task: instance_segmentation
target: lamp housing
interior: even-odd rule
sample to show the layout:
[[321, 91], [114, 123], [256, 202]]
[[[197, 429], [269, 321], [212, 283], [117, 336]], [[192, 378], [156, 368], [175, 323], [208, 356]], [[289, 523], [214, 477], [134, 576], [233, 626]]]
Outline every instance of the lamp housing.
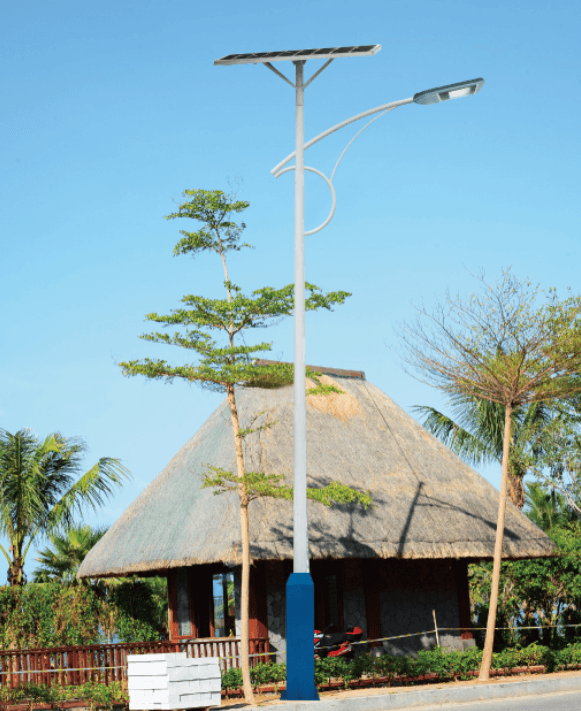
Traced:
[[452, 84], [423, 91], [415, 94], [413, 98], [414, 103], [425, 105], [434, 104], [449, 100], [472, 95], [480, 91], [485, 82], [483, 78], [476, 79]]

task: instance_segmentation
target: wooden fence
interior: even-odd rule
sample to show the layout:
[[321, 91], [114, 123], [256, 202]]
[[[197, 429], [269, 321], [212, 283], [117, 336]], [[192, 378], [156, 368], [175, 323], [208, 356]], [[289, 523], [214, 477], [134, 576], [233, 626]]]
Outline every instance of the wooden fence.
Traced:
[[[128, 643], [73, 646], [55, 648], [0, 651], [0, 685], [8, 685], [12, 688], [29, 683], [48, 686], [55, 685], [81, 685], [88, 681], [106, 683], [127, 679], [127, 654], [186, 652], [188, 657], [219, 657], [222, 671], [239, 666], [240, 639], [233, 637], [198, 639], [189, 641]], [[267, 661], [270, 646], [267, 638], [250, 639], [251, 665]]]

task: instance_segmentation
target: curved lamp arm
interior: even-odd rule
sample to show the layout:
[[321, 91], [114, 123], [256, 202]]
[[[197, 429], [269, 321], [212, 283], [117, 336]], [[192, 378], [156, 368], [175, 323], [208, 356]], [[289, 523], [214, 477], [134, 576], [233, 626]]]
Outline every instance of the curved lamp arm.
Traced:
[[[408, 104], [413, 102], [413, 98], [390, 103], [364, 112], [342, 122], [320, 134], [305, 144], [304, 147], [306, 149], [332, 133], [360, 119], [374, 114], [378, 114], [361, 128], [349, 142], [341, 154], [334, 168], [330, 179], [320, 171], [304, 165], [304, 170], [312, 172], [320, 176], [327, 184], [331, 192], [332, 198], [332, 206], [329, 214], [323, 223], [314, 229], [304, 232], [305, 236], [312, 235], [318, 232], [328, 225], [334, 215], [336, 207], [336, 193], [332, 182], [336, 171], [347, 150], [358, 136], [370, 125], [381, 116], [390, 111], [402, 105]], [[296, 156], [296, 150], [286, 158], [271, 171], [275, 178], [277, 178], [290, 171], [295, 170], [295, 166], [282, 167]]]
[[[413, 103], [414, 99], [412, 98], [402, 100], [388, 103], [361, 113], [346, 120], [328, 129], [309, 141], [304, 146], [305, 150], [329, 135], [342, 128], [356, 121], [379, 112], [383, 112], [408, 104]], [[270, 171], [275, 176], [281, 169], [285, 165], [295, 157], [296, 151], [288, 156]]]

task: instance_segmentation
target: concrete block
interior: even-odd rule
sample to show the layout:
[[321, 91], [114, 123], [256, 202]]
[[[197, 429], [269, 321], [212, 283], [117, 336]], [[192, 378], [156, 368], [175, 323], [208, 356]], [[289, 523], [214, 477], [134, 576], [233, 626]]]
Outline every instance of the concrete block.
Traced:
[[168, 689], [168, 675], [137, 676], [137, 677], [128, 675], [128, 690], [140, 690], [163, 689]]
[[149, 663], [145, 663], [140, 661], [141, 662], [128, 662], [128, 673], [134, 676], [162, 675], [167, 674], [168, 668], [167, 663], [163, 661]]
[[165, 655], [130, 655], [128, 662], [128, 687], [130, 699], [129, 708], [133, 711], [169, 711], [173, 709], [193, 708], [221, 704], [221, 678], [218, 658], [210, 658], [188, 659], [184, 652]]
[[149, 663], [162, 661], [169, 665], [173, 666], [183, 660], [187, 660], [186, 652], [179, 652], [177, 653], [151, 654], [145, 654], [127, 655], [127, 662], [144, 662]]

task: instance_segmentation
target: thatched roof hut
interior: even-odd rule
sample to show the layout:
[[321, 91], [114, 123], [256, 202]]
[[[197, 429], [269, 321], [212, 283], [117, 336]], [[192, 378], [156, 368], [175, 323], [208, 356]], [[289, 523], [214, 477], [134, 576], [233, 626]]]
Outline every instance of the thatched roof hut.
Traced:
[[[388, 559], [492, 559], [499, 493], [481, 476], [470, 468], [359, 372], [319, 368], [322, 383], [335, 385], [343, 392], [307, 397], [308, 486], [323, 486], [336, 479], [371, 494], [375, 507], [365, 511], [356, 506], [326, 508], [312, 501], [308, 505], [311, 559], [383, 558]], [[233, 566], [241, 561], [238, 500], [235, 492], [215, 496], [210, 489], [201, 489], [202, 475], [207, 464], [235, 471], [235, 456], [228, 404], [225, 400], [155, 479], [127, 509], [86, 557], [79, 572], [79, 577], [106, 577], [158, 571], [218, 562]], [[291, 483], [293, 467], [293, 389], [287, 387], [277, 390], [239, 390], [238, 403], [242, 427], [247, 427], [253, 417], [262, 412], [256, 424], [271, 420], [277, 423], [246, 438], [246, 470], [283, 474]], [[264, 499], [250, 504], [252, 557], [256, 560], [292, 559], [292, 502]], [[546, 535], [515, 507], [508, 503], [503, 555], [508, 558], [552, 556], [555, 548]]]

